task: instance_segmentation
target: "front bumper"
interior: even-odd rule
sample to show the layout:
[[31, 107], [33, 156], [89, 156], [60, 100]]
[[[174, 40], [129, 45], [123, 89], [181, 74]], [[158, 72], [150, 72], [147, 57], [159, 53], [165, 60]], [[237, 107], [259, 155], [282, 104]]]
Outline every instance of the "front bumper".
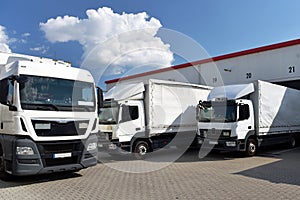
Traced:
[[220, 138], [216, 139], [212, 138], [206, 138], [199, 136], [198, 135], [197, 140], [199, 145], [203, 148], [218, 150], [223, 151], [244, 151], [245, 147], [244, 143], [236, 138]]
[[99, 151], [103, 151], [108, 150], [111, 143], [112, 137], [112, 133], [110, 132], [101, 132], [99, 131], [97, 135], [98, 141], [98, 149]]
[[89, 143], [97, 143], [97, 135], [91, 135], [88, 139], [84, 140], [61, 141], [41, 142], [36, 143], [30, 139], [16, 139], [14, 143], [14, 150], [18, 146], [23, 146], [30, 147], [34, 150], [34, 155], [19, 155], [13, 154], [13, 158], [11, 162], [10, 170], [7, 170], [8, 173], [19, 176], [41, 174], [52, 173], [56, 172], [69, 171], [77, 171], [81, 169], [96, 165], [97, 163], [97, 148], [87, 151], [87, 147]]

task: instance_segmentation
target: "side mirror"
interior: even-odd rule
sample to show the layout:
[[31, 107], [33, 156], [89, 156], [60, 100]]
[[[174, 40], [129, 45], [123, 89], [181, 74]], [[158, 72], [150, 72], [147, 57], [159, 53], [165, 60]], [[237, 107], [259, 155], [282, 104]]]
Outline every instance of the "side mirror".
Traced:
[[14, 78], [18, 83], [23, 84], [27, 82], [28, 81], [28, 77], [24, 76], [15, 76]]
[[196, 107], [196, 120], [199, 121], [200, 119], [199, 114], [200, 116], [200, 107], [199, 103]]
[[103, 90], [99, 87], [95, 88], [97, 89], [97, 102], [98, 110], [103, 107], [104, 98], [103, 97]]
[[9, 111], [17, 111], [18, 110], [16, 106], [12, 105], [8, 105], [9, 107]]
[[0, 83], [0, 88], [2, 92], [0, 94], [0, 103], [4, 105], [8, 106], [10, 111], [17, 111], [17, 107], [13, 105], [12, 104], [8, 99], [9, 99], [9, 83], [10, 85], [9, 81], [12, 81], [8, 78], [1, 80]]
[[2, 92], [0, 94], [0, 103], [6, 105], [8, 104], [7, 99], [8, 99], [8, 95], [9, 81], [8, 79], [4, 79], [0, 81], [0, 88]]

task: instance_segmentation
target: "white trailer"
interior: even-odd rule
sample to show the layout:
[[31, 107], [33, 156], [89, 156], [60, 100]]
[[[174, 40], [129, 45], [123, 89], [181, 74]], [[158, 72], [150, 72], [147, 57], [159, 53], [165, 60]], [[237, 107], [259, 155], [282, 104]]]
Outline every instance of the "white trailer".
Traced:
[[192, 142], [196, 134], [197, 122], [195, 118], [196, 114], [196, 106], [199, 99], [206, 99], [211, 88], [206, 86], [169, 81], [150, 79], [147, 84], [141, 83], [121, 84], [114, 87], [105, 94], [105, 106], [101, 108], [99, 117], [100, 129], [102, 133], [106, 134], [108, 139], [116, 145], [128, 151], [137, 153], [141, 155], [161, 147], [167, 144], [177, 135], [181, 134], [188, 140], [188, 133], [193, 136], [188, 145]]
[[97, 140], [96, 133], [98, 132], [97, 119], [97, 93], [92, 75], [86, 70], [71, 67], [70, 63], [54, 60], [18, 54], [0, 52], [0, 169], [0, 174], [3, 179], [11, 175], [21, 176], [66, 171], [76, 171], [97, 164]]
[[257, 152], [257, 147], [265, 145], [284, 143], [289, 143], [294, 147], [298, 131], [300, 133], [300, 117], [299, 113], [300, 101], [300, 91], [266, 82], [262, 81], [255, 81], [257, 82], [246, 84], [222, 86], [213, 88], [208, 97], [208, 100], [199, 102], [198, 109], [198, 142], [204, 147], [212, 148], [220, 150], [239, 151], [245, 151], [247, 155], [252, 156]]

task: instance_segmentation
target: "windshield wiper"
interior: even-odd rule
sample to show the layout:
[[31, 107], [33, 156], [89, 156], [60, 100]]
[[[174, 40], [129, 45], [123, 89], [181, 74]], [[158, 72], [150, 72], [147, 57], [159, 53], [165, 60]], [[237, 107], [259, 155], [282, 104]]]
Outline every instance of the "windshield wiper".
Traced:
[[212, 120], [207, 118], [203, 118], [199, 120], [201, 121], [199, 122], [210, 122]]
[[56, 105], [52, 104], [31, 103], [20, 103], [22, 104], [22, 108], [23, 107], [26, 109], [43, 110], [53, 110], [58, 111], [60, 110]]
[[103, 120], [99, 120], [99, 123], [102, 124], [116, 124], [116, 121], [111, 121]]

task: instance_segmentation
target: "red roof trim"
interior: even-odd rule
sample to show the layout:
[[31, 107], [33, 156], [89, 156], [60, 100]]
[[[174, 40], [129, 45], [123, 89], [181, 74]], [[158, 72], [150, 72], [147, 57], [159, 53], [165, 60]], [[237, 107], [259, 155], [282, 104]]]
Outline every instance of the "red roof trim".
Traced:
[[218, 61], [247, 55], [261, 52], [266, 51], [273, 50], [286, 47], [292, 46], [300, 44], [300, 39], [295, 39], [297, 40], [293, 40], [285, 42], [260, 47], [233, 53], [223, 55], [197, 61], [178, 65], [166, 68], [156, 70], [143, 73], [129, 76], [121, 78], [105, 81], [106, 84], [114, 83], [119, 81], [132, 79], [149, 75], [157, 74], [158, 73], [170, 71], [176, 69], [180, 69], [196, 65], [207, 63], [214, 61]]

